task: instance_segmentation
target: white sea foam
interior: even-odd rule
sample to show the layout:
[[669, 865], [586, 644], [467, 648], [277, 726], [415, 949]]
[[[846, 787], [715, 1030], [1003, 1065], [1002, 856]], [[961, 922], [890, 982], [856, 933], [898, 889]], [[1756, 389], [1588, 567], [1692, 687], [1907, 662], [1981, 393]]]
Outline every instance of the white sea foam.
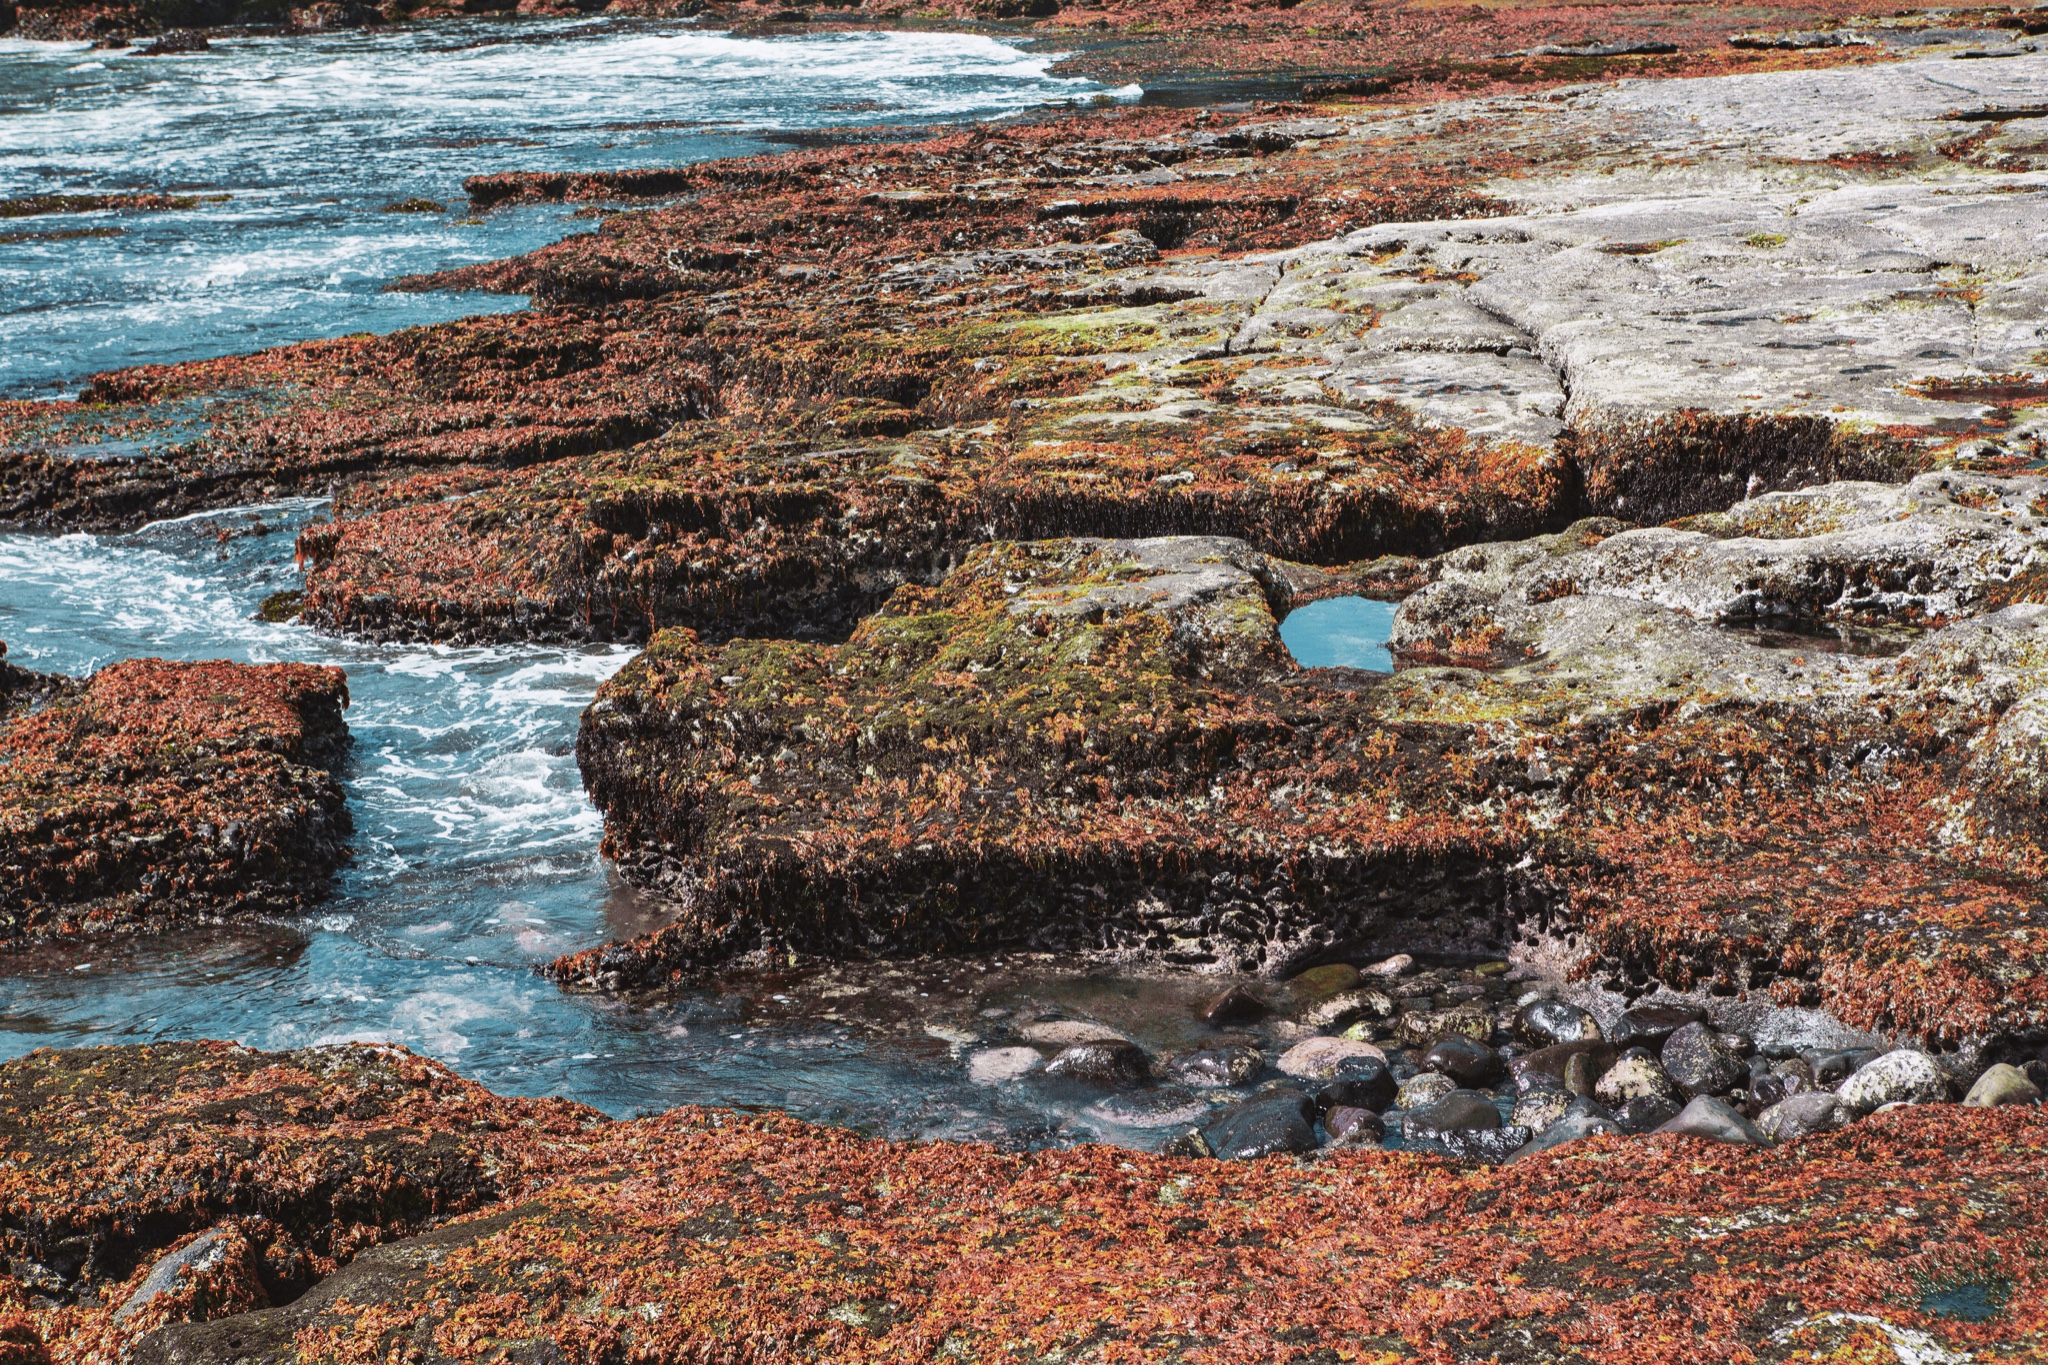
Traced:
[[502, 208], [477, 225], [449, 215], [381, 213], [391, 202], [420, 197], [461, 209], [465, 176], [499, 170], [667, 165], [767, 149], [760, 132], [850, 124], [986, 117], [1094, 94], [1099, 86], [1049, 73], [1059, 53], [1030, 53], [981, 35], [868, 33], [757, 39], [668, 25], [567, 21], [218, 40], [206, 58], [167, 62], [103, 53], [81, 62], [79, 44], [0, 43], [0, 195], [172, 189], [232, 196], [180, 213], [51, 217], [51, 227], [118, 226], [122, 236], [14, 243], [0, 259], [0, 394], [47, 393], [92, 371], [128, 362], [173, 360], [518, 306], [520, 300], [385, 293], [395, 276], [518, 254], [578, 227], [558, 206]]

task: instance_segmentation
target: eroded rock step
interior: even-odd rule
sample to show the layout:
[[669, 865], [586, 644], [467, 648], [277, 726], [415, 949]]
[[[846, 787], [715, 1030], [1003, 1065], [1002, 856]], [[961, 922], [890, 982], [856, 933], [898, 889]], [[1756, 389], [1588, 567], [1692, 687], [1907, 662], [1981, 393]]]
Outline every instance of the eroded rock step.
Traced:
[[[615, 989], [653, 988], [738, 954], [894, 955], [1029, 946], [1269, 974], [1372, 949], [1498, 952], [1638, 995], [1657, 982], [1828, 1008], [1857, 1026], [1951, 1043], [2048, 1025], [2032, 996], [2031, 944], [2044, 909], [2025, 871], [2040, 854], [2040, 538], [2048, 524], [2048, 478], [1934, 474], [1902, 487], [1845, 483], [1761, 498], [1666, 529], [1588, 520], [1553, 538], [1457, 551], [1417, 570], [1427, 582], [1396, 613], [1391, 646], [1416, 665], [1391, 676], [1296, 668], [1279, 643], [1276, 618], [1301, 596], [1340, 591], [1344, 579], [1211, 538], [1042, 542], [988, 547], [932, 589], [904, 587], [843, 646], [664, 635], [602, 691], [586, 718], [578, 755], [621, 868], [679, 905], [674, 926], [555, 964], [565, 982]], [[1858, 653], [1770, 645], [1741, 628], [1761, 621], [1884, 626], [1896, 649]]]
[[344, 860], [351, 822], [335, 772], [348, 746], [345, 681], [340, 669], [294, 664], [179, 663], [139, 658], [110, 665], [84, 680], [28, 673], [0, 659], [0, 947], [17, 949], [51, 940], [186, 927], [242, 916], [279, 916], [301, 911], [324, 894], [328, 875]]

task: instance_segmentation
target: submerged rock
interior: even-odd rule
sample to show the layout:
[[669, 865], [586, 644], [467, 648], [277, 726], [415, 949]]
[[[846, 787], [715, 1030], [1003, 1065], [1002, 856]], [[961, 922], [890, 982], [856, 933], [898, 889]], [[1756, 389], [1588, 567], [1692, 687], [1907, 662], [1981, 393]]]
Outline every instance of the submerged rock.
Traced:
[[1204, 1049], [1173, 1059], [1166, 1068], [1169, 1075], [1182, 1083], [1205, 1088], [1234, 1088], [1248, 1083], [1265, 1068], [1266, 1058], [1258, 1050], [1246, 1047]]
[[1126, 1086], [1138, 1084], [1147, 1079], [1149, 1072], [1148, 1060], [1144, 1051], [1135, 1044], [1125, 1041], [1093, 1041], [1073, 1044], [1063, 1048], [1046, 1063], [1042, 1074], [1049, 1078], [1074, 1081], [1097, 1086]]

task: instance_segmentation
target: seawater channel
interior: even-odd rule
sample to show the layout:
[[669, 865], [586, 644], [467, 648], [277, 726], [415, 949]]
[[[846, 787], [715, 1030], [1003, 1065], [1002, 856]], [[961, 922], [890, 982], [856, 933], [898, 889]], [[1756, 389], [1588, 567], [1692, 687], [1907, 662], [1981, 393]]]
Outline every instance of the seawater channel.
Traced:
[[[1116, 977], [1025, 958], [730, 980], [651, 1006], [565, 994], [534, 971], [556, 955], [647, 927], [650, 910], [598, 858], [601, 820], [583, 795], [572, 751], [579, 711], [631, 654], [622, 648], [380, 646], [258, 620], [261, 599], [296, 582], [291, 540], [325, 503], [298, 500], [161, 522], [121, 536], [0, 534], [0, 636], [18, 666], [81, 675], [128, 656], [319, 662], [347, 670], [353, 751], [344, 775], [356, 831], [353, 859], [318, 912], [300, 924], [248, 925], [0, 958], [0, 1057], [47, 1047], [214, 1036], [272, 1050], [346, 1040], [401, 1042], [505, 1093], [567, 1095], [621, 1116], [686, 1103], [772, 1107], [901, 1137], [971, 1137], [1026, 1144], [1099, 1138], [1152, 1146], [1203, 1112], [1203, 1097], [1168, 1087], [1104, 1098], [1012, 1078], [971, 1079], [974, 1054], [1027, 1018], [1095, 1019], [1160, 1052], [1207, 1044], [1192, 1008], [1214, 981]], [[491, 169], [647, 166], [772, 149], [775, 134], [842, 124], [986, 118], [1100, 90], [1047, 74], [1050, 58], [965, 35], [854, 35], [766, 41], [646, 25], [478, 23], [415, 32], [222, 41], [194, 58], [141, 59], [68, 44], [0, 43], [0, 197], [138, 191], [230, 196], [187, 212], [12, 219], [0, 244], [0, 396], [54, 396], [96, 370], [453, 317], [522, 301], [382, 293], [397, 275], [516, 254], [575, 230], [559, 206], [461, 220], [461, 178]], [[1337, 603], [1297, 612], [1285, 636], [1304, 663], [1384, 667], [1386, 607]], [[385, 214], [384, 205], [416, 196], [449, 203], [447, 214]]]

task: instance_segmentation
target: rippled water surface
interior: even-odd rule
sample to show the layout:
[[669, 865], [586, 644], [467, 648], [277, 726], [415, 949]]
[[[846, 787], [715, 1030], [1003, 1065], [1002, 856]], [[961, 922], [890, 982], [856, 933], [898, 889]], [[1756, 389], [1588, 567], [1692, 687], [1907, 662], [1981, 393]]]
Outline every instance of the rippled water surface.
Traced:
[[400, 647], [357, 644], [253, 619], [261, 598], [295, 582], [290, 536], [320, 505], [311, 500], [168, 522], [122, 537], [0, 535], [0, 635], [18, 665], [79, 674], [130, 655], [333, 663], [348, 671], [353, 755], [345, 776], [357, 834], [355, 859], [311, 922], [45, 952], [0, 963], [0, 1056], [40, 1046], [222, 1036], [269, 1049], [348, 1039], [402, 1041], [504, 1092], [570, 1095], [621, 1114], [691, 1102], [768, 1105], [906, 1135], [973, 1134], [1028, 1140], [1105, 1131], [1074, 1116], [1100, 1096], [1044, 1096], [965, 1084], [965, 1052], [1017, 1012], [1065, 1006], [1123, 1020], [1162, 1045], [1190, 1028], [1188, 1001], [1213, 985], [1101, 981], [1067, 971], [975, 964], [830, 981], [738, 980], [648, 1009], [563, 993], [533, 973], [537, 963], [641, 926], [645, 911], [611, 882], [596, 852], [601, 821], [582, 795], [572, 751], [578, 714], [598, 685], [631, 657], [626, 649]]
[[[468, 220], [461, 183], [469, 175], [503, 170], [598, 169], [674, 164], [775, 149], [774, 134], [839, 126], [989, 117], [1097, 93], [1095, 84], [1047, 75], [1052, 58], [970, 35], [859, 34], [760, 39], [603, 20], [517, 23], [474, 21], [395, 32], [215, 40], [212, 53], [159, 57], [0, 39], [0, 197], [147, 191], [228, 198], [181, 212], [69, 214], [0, 219], [0, 397], [63, 392], [92, 372], [135, 363], [183, 360], [520, 306], [520, 299], [383, 293], [398, 276], [518, 254], [585, 227], [562, 206], [513, 208]], [[410, 198], [446, 204], [447, 213], [384, 213]]]

